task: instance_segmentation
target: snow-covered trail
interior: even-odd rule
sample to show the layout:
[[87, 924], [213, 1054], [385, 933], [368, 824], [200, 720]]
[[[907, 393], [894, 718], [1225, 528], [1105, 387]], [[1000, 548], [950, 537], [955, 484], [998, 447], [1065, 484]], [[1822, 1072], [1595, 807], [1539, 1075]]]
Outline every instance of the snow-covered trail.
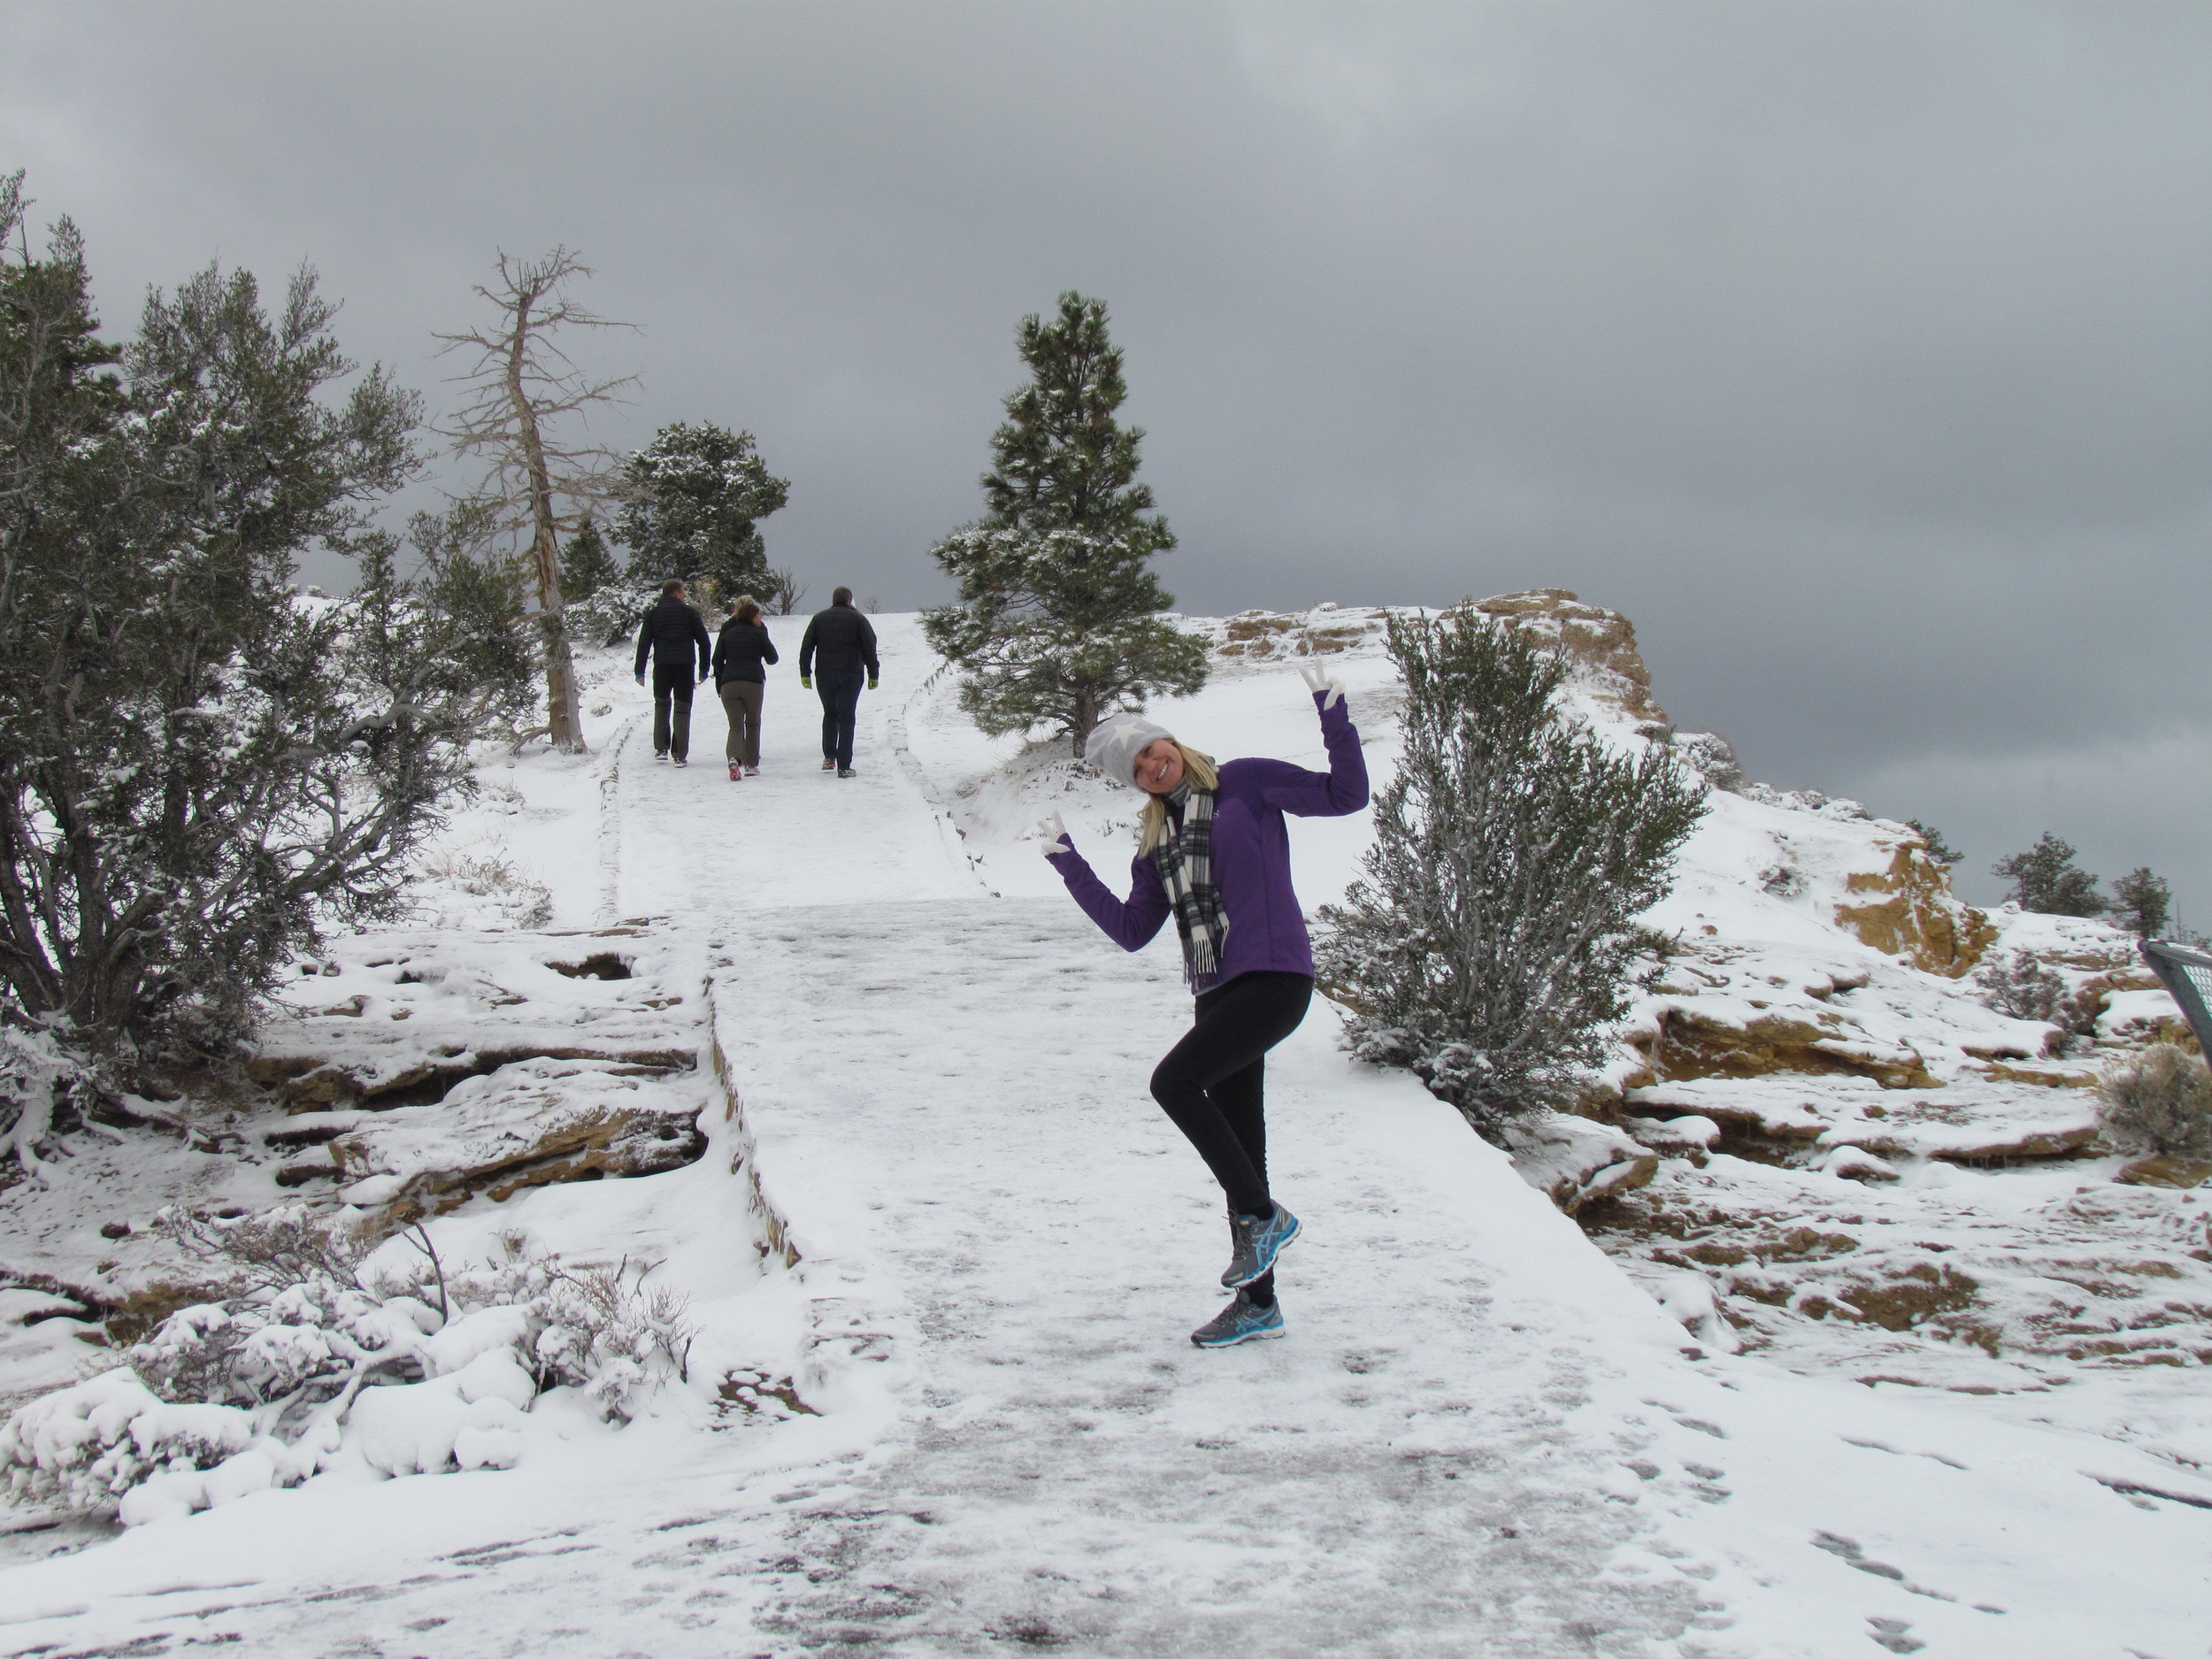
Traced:
[[[1663, 1350], [1672, 1333], [1624, 1282], [1604, 1316], [1571, 1321], [1499, 1280], [1463, 1186], [1485, 1153], [1453, 1113], [1402, 1079], [1352, 1071], [1319, 1010], [1274, 1064], [1274, 1156], [1280, 1190], [1317, 1220], [1282, 1275], [1294, 1340], [1201, 1355], [1186, 1334], [1217, 1310], [1226, 1236], [1217, 1192], [1144, 1088], [1151, 1064], [1187, 1024], [1188, 1002], [1166, 952], [1125, 956], [1062, 898], [998, 898], [974, 872], [920, 768], [902, 753], [904, 697], [863, 695], [853, 780], [820, 772], [814, 699], [772, 686], [759, 778], [731, 785], [720, 763], [720, 710], [701, 698], [688, 769], [651, 761], [638, 726], [618, 760], [621, 913], [709, 933], [718, 1030], [756, 1148], [755, 1171], [797, 1248], [826, 1335], [854, 1325], [903, 1418], [871, 1478], [791, 1522], [794, 1556], [818, 1564], [769, 1617], [787, 1640], [955, 1653], [1023, 1641], [1107, 1653], [1363, 1651], [1379, 1595], [1393, 1609], [1379, 1652], [1636, 1653], [1698, 1621], [1701, 1584], [1678, 1571], [1609, 1575], [1607, 1563], [1647, 1524], [1605, 1494], [1618, 1461], [1617, 1410], [1591, 1410], [1594, 1390], [1625, 1386], [1594, 1333], [1624, 1313]], [[1507, 1174], [1514, 1215], [1581, 1252], [1579, 1234]], [[1535, 1340], [1499, 1345], [1500, 1317]]]
[[651, 758], [649, 705], [626, 725], [609, 763], [618, 771], [609, 808], [620, 815], [610, 839], [620, 846], [610, 896], [616, 913], [693, 929], [766, 905], [839, 905], [979, 894], [983, 890], [959, 851], [957, 833], [926, 798], [915, 768], [900, 754], [900, 715], [911, 685], [862, 695], [857, 718], [853, 779], [821, 771], [819, 700], [786, 676], [771, 681], [763, 718], [762, 772], [739, 784], [729, 781], [723, 753], [727, 722], [710, 685], [700, 687], [695, 702], [690, 764], [683, 769]]
[[[1271, 1110], [1278, 1190], [1313, 1220], [1279, 1273], [1292, 1340], [1202, 1354], [1185, 1334], [1217, 1308], [1227, 1241], [1217, 1191], [1142, 1087], [1151, 1057], [1172, 1041], [1187, 1008], [1164, 963], [1112, 951], [1067, 904], [987, 898], [766, 912], [729, 941], [717, 998], [771, 1202], [797, 1218], [794, 1242], [863, 1310], [910, 1409], [898, 1448], [851, 1500], [810, 1517], [796, 1544], [835, 1570], [786, 1602], [776, 1620], [808, 1644], [890, 1643], [900, 1652], [972, 1652], [1008, 1640], [1097, 1654], [1640, 1653], [1693, 1622], [1702, 1585], [1676, 1571], [1624, 1576], [1608, 1567], [1650, 1524], [1606, 1496], [1617, 1471], [1624, 1371], [1604, 1354], [1624, 1314], [1655, 1344], [1669, 1339], [1624, 1286], [1614, 1307], [1565, 1304], [1500, 1272], [1496, 1222], [1465, 1203], [1479, 1146], [1448, 1110], [1387, 1078], [1350, 1078], [1317, 1019], [1279, 1052]], [[1583, 1248], [1570, 1223], [1514, 1205], [1515, 1216]]]

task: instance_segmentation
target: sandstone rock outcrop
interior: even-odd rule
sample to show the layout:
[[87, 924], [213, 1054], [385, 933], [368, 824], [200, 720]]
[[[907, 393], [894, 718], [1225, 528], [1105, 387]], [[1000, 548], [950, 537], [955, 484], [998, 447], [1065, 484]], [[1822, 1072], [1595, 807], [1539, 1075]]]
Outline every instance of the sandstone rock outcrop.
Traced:
[[1837, 906], [1836, 920], [1868, 945], [1888, 955], [1906, 956], [1917, 969], [1951, 978], [1963, 977], [1976, 966], [1999, 932], [1987, 915], [1958, 899], [1951, 889], [1947, 868], [1929, 856], [1924, 846], [1910, 841], [1899, 844], [1886, 870], [1849, 872], [1844, 881], [1854, 901]]
[[1470, 608], [1486, 616], [1511, 621], [1551, 643], [1578, 668], [1586, 688], [1601, 701], [1612, 703], [1633, 720], [1664, 725], [1667, 716], [1651, 694], [1649, 672], [1638, 649], [1632, 624], [1623, 613], [1581, 602], [1573, 591], [1557, 588], [1540, 588], [1499, 595], [1471, 603]]

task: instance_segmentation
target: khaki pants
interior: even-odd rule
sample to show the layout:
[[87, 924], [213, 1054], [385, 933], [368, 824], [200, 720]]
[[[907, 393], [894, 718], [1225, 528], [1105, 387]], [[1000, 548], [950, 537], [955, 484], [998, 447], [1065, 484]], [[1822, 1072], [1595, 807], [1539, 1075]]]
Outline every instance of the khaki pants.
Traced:
[[728, 718], [728, 735], [726, 747], [726, 758], [731, 762], [756, 768], [759, 763], [760, 724], [764, 687], [760, 681], [730, 680], [720, 686], [719, 694]]

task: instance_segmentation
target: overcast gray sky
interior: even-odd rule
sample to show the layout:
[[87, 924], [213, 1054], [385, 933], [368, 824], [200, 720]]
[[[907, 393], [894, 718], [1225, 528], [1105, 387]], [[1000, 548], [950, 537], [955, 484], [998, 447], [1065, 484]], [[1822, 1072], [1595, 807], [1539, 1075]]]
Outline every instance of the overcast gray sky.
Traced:
[[2147, 862], [2175, 879], [2193, 924], [2212, 928], [2212, 687], [2203, 672], [2212, 571], [2212, 5], [1836, 3], [1227, 4], [52, 4], [0, 0], [0, 169], [26, 165], [40, 214], [79, 220], [111, 330], [129, 326], [143, 293], [218, 258], [276, 281], [303, 258], [319, 267], [349, 349], [447, 399], [430, 334], [465, 324], [495, 252], [577, 247], [597, 269], [588, 299], [644, 332], [600, 339], [589, 360], [643, 385], [599, 430], [620, 448], [680, 418], [751, 429], [792, 501], [765, 528], [773, 561], [903, 609], [945, 596], [927, 546], [978, 511], [987, 436], [1018, 375], [1013, 326], [1071, 286], [1110, 301], [1152, 484], [1182, 543], [1161, 572], [1187, 611], [1451, 599], [1558, 585], [1632, 616], [1671, 712], [1732, 736], [1756, 777], [1863, 797], [1878, 813], [1932, 820], [1968, 854], [1962, 886], [1989, 899], [1988, 862], [2052, 828], [2107, 877]]

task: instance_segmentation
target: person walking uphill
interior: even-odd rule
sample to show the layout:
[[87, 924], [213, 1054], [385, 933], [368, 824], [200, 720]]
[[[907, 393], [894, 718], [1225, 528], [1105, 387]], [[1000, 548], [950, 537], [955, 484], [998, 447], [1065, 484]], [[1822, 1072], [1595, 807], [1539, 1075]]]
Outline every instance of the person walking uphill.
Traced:
[[1270, 758], [1235, 759], [1219, 765], [1136, 715], [1114, 715], [1089, 733], [1086, 753], [1109, 776], [1148, 795], [1128, 899], [1117, 899], [1074, 849], [1056, 812], [1038, 823], [1043, 851], [1078, 902], [1107, 935], [1128, 951], [1141, 949], [1173, 915], [1196, 1008], [1193, 1029], [1162, 1059], [1150, 1081], [1155, 1099], [1191, 1142], [1225, 1191], [1230, 1210], [1233, 1258], [1220, 1282], [1237, 1293], [1228, 1307], [1191, 1335], [1194, 1344], [1211, 1348], [1285, 1333], [1274, 1284], [1275, 1258], [1300, 1233], [1299, 1220], [1273, 1199], [1267, 1179], [1263, 1103], [1264, 1055], [1299, 1026], [1311, 1001], [1314, 972], [1309, 934], [1291, 882], [1285, 814], [1342, 817], [1367, 805], [1370, 787], [1359, 738], [1343, 703], [1341, 686], [1317, 668], [1303, 670], [1316, 701], [1331, 769], [1323, 774]]
[[818, 677], [823, 710], [823, 771], [834, 770], [841, 778], [853, 777], [852, 755], [856, 708], [864, 678], [868, 689], [877, 689], [879, 673], [875, 634], [866, 617], [852, 607], [850, 588], [840, 586], [833, 591], [832, 606], [812, 616], [801, 643], [798, 665], [803, 687], [811, 686]]
[[655, 759], [672, 757], [677, 767], [687, 766], [694, 685], [705, 681], [713, 649], [700, 615], [685, 602], [683, 582], [672, 580], [663, 585], [661, 598], [648, 611], [640, 627], [634, 671], [637, 682], [643, 686], [649, 652], [653, 663]]
[[758, 775], [761, 716], [764, 694], [764, 665], [778, 663], [778, 655], [756, 602], [744, 595], [720, 631], [712, 657], [713, 674], [730, 725], [726, 750], [732, 781], [740, 781], [744, 775]]

